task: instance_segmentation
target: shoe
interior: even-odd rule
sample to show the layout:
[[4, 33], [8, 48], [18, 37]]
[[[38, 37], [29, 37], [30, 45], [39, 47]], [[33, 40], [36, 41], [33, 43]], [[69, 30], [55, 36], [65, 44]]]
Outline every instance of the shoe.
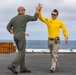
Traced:
[[59, 65], [56, 65], [55, 69], [57, 69], [55, 70], [59, 69]]
[[52, 74], [55, 70], [55, 68], [52, 68], [50, 70]]
[[14, 66], [10, 65], [6, 67], [10, 70], [15, 74], [18, 74], [18, 72], [16, 71]]
[[59, 69], [59, 64], [60, 63], [56, 62], [56, 67], [54, 68]]
[[27, 69], [22, 69], [21, 68], [20, 73], [31, 73], [31, 71], [26, 68]]
[[60, 67], [56, 67], [56, 70], [60, 69], [58, 68]]

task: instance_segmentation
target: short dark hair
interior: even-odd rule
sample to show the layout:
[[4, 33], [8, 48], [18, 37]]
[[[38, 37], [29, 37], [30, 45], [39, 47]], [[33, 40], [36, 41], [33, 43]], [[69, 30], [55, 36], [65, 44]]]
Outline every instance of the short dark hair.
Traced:
[[57, 12], [57, 16], [59, 13], [57, 9], [54, 9], [53, 12]]

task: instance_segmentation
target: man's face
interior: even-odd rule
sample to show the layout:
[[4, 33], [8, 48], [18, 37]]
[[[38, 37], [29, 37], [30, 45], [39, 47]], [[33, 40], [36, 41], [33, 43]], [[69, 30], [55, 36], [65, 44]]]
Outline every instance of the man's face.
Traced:
[[25, 9], [23, 9], [21, 10], [23, 15], [25, 14]]
[[57, 12], [52, 12], [51, 15], [52, 19], [56, 19], [58, 15]]
[[22, 9], [18, 12], [24, 15], [25, 13], [25, 9]]

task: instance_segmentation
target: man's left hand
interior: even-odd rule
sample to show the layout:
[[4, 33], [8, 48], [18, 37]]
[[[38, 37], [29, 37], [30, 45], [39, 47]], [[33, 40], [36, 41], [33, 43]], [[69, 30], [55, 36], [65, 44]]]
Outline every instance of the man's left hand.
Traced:
[[14, 32], [12, 28], [10, 31], [11, 34], [14, 34]]
[[69, 43], [68, 42], [68, 38], [65, 38], [65, 44]]

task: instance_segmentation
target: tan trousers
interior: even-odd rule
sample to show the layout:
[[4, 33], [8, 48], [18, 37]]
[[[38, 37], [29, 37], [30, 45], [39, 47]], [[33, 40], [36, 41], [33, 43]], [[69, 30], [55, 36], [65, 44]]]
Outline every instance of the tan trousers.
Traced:
[[52, 68], [57, 68], [55, 67], [59, 66], [58, 59], [58, 53], [60, 41], [59, 39], [57, 44], [55, 44], [55, 40], [52, 40], [48, 39], [48, 47], [50, 51], [52, 60], [51, 67]]

